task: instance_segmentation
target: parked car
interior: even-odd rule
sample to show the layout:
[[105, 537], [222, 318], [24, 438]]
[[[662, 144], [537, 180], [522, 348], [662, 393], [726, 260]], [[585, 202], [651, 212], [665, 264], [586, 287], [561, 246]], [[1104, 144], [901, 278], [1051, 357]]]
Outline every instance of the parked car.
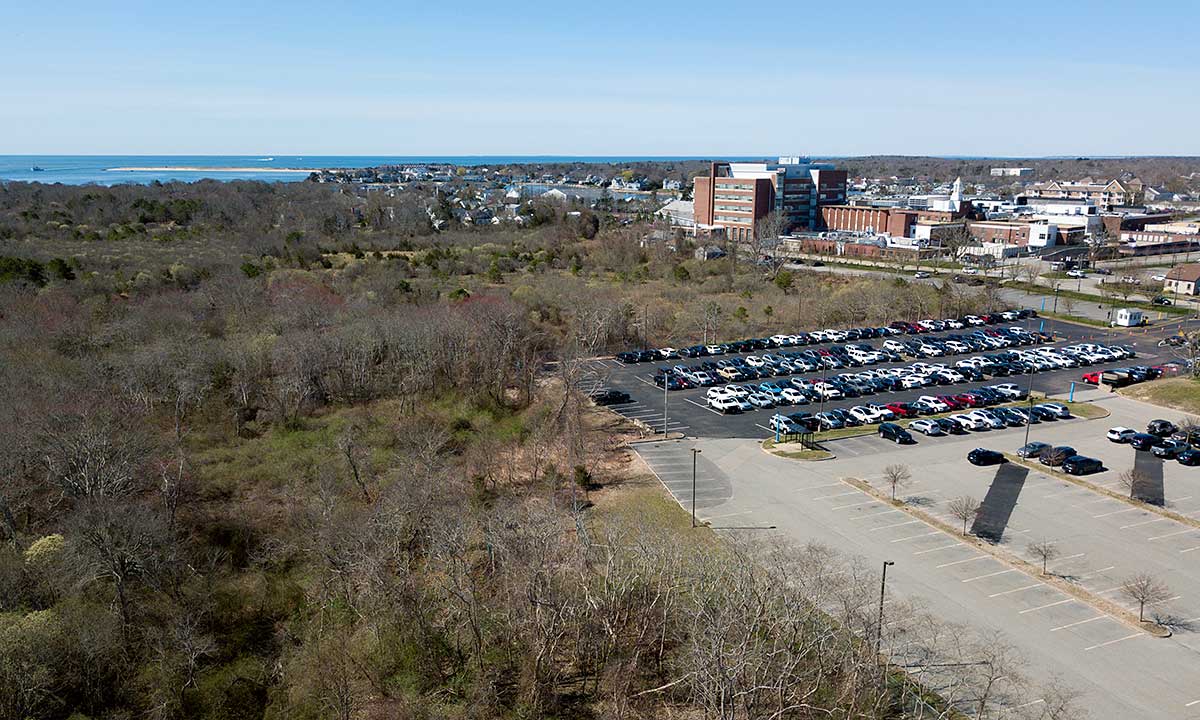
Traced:
[[1148, 423], [1146, 433], [1156, 435], [1160, 437], [1170, 436], [1180, 429], [1170, 421], [1162, 419], [1156, 419]]
[[918, 419], [909, 424], [908, 428], [913, 431], [919, 432], [927, 436], [941, 436], [947, 434], [936, 421], [928, 419]]
[[891, 440], [898, 444], [910, 444], [915, 442], [913, 437], [909, 431], [897, 424], [889, 422], [882, 422], [878, 428], [878, 432], [881, 439]]
[[784, 434], [798, 434], [803, 432], [799, 425], [786, 415], [776, 414], [771, 417], [768, 424], [771, 430]]
[[1062, 469], [1065, 473], [1073, 475], [1083, 475], [1101, 471], [1103, 470], [1103, 464], [1101, 460], [1094, 458], [1077, 455], [1075, 455], [1065, 459], [1062, 463]]
[[1057, 418], [1062, 419], [1066, 419], [1071, 417], [1070, 410], [1063, 404], [1050, 402], [1048, 403], [1041, 403], [1035, 406], [1035, 408], [1043, 408], [1054, 413]]
[[1026, 444], [1016, 450], [1017, 457], [1028, 458], [1038, 458], [1043, 452], [1051, 447], [1049, 443], [1035, 441]]
[[1193, 466], [1200, 465], [1200, 450], [1194, 449], [1189, 449], [1178, 454], [1175, 459], [1182, 465], [1189, 466]]
[[628, 403], [631, 401], [631, 396], [626, 392], [613, 389], [606, 389], [592, 393], [588, 396], [595, 404], [603, 406]]
[[741, 412], [741, 402], [736, 398], [729, 394], [725, 394], [714, 397], [708, 399], [708, 404], [710, 408], [724, 414], [735, 413]]
[[976, 448], [967, 453], [967, 460], [972, 464], [978, 466], [985, 466], [1005, 463], [1007, 461], [1003, 454], [993, 450], [982, 448]]
[[1151, 448], [1151, 452], [1157, 457], [1168, 459], [1173, 459], [1179, 454], [1192, 448], [1187, 443], [1178, 440], [1166, 439], [1161, 444]]
[[1109, 429], [1106, 435], [1107, 439], [1116, 443], [1128, 443], [1137, 432], [1129, 427], [1118, 426]]
[[940, 418], [933, 421], [936, 422], [943, 431], [950, 435], [963, 434], [968, 433], [967, 429], [957, 422], [949, 418]]
[[1068, 458], [1077, 454], [1074, 448], [1069, 446], [1056, 446], [1044, 450], [1039, 457], [1039, 462], [1050, 467], [1059, 467]]
[[1162, 444], [1163, 440], [1161, 437], [1147, 433], [1136, 433], [1130, 438], [1129, 443], [1134, 449], [1142, 451], [1150, 450], [1154, 447]]

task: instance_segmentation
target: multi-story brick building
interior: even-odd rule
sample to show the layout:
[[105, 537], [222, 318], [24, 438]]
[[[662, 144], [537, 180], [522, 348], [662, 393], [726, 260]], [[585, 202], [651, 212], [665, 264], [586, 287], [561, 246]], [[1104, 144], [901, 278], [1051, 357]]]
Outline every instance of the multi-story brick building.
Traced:
[[695, 177], [693, 196], [695, 222], [701, 227], [719, 228], [735, 240], [751, 238], [756, 223], [773, 212], [779, 214], [784, 232], [823, 229], [822, 207], [846, 202], [847, 173], [828, 164], [814, 163], [803, 157], [780, 157], [778, 163], [712, 163], [708, 175]]

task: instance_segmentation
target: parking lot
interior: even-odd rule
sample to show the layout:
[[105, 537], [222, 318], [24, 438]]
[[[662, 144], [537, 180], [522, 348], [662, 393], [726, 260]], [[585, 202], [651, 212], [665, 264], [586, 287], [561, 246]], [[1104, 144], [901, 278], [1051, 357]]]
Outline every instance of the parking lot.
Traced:
[[[720, 532], [768, 537], [777, 534], [797, 542], [821, 542], [876, 564], [886, 559], [897, 563], [889, 574], [889, 594], [914, 599], [947, 620], [1002, 630], [1029, 660], [1029, 671], [1036, 676], [1060, 675], [1081, 694], [1092, 718], [1200, 717], [1200, 689], [1194, 682], [1200, 660], [1200, 530], [1062, 480], [1055, 471], [1032, 471], [1015, 464], [975, 468], [963, 460], [968, 450], [979, 445], [1010, 451], [1024, 442], [1024, 430], [1016, 428], [935, 440], [901, 448], [870, 436], [829, 442], [839, 458], [802, 464], [765, 453], [756, 443], [737, 438], [681, 440], [640, 444], [637, 450], [685, 509], [692, 507], [691, 449], [700, 449], [695, 496], [698, 516]], [[1037, 563], [1026, 547], [1031, 541], [1050, 540], [1058, 546], [1059, 556], [1050, 562], [1050, 572], [1110, 601], [1132, 609], [1118, 589], [1127, 577], [1143, 570], [1167, 581], [1172, 597], [1146, 610], [1175, 631], [1172, 639], [1156, 639], [961, 540], [855, 488], [842, 478], [857, 477], [881, 487], [883, 466], [904, 463], [913, 469], [914, 483], [900, 490], [899, 497], [952, 526], [961, 524], [946, 510], [949, 499], [969, 494], [985, 504], [970, 530], [993, 539], [1005, 550]], [[1103, 434], [1112, 423], [1141, 427], [1159, 414], [1151, 407], [1114, 395], [1101, 401], [1113, 413], [1111, 418], [1063, 421], [1034, 427], [1030, 439], [1074, 446], [1104, 460], [1108, 470], [1087, 479], [1106, 485], [1144, 453], [1106, 440]], [[1166, 506], [1187, 517], [1200, 518], [1200, 471], [1169, 462], [1162, 466]]]
[[[604, 387], [628, 392], [632, 401], [610, 407], [613, 411], [646, 424], [655, 431], [680, 432], [690, 436], [760, 438], [772, 435], [768, 419], [777, 412], [787, 413], [798, 411], [816, 412], [821, 409], [847, 408], [866, 403], [912, 402], [922, 395], [958, 393], [978, 386], [1012, 381], [1026, 387], [1031, 379], [1027, 376], [943, 385], [910, 390], [887, 391], [860, 398], [851, 398], [725, 415], [707, 406], [704, 387], [666, 392], [654, 384], [652, 376], [655, 368], [680, 363], [695, 364], [695, 360], [675, 360], [627, 365], [609, 357], [590, 361], [591, 374], [583, 389], [589, 392]], [[1047, 319], [1035, 318], [1005, 325], [1019, 325], [1035, 331], [1041, 329], [1055, 337], [1054, 347], [1089, 341], [1105, 344], [1131, 344], [1138, 352], [1138, 359], [1036, 373], [1032, 378], [1033, 390], [1047, 393], [1064, 393], [1085, 372], [1123, 365], [1142, 364], [1151, 365], [1174, 357], [1157, 348], [1158, 335], [1132, 334], [1088, 328]], [[941, 362], [951, 366], [958, 360], [996, 352], [978, 351], [941, 358], [926, 359], [926, 363]], [[870, 367], [888, 368], [912, 364], [912, 359], [897, 363], [882, 363]], [[805, 373], [800, 376], [810, 379], [822, 377], [820, 373]], [[756, 354], [752, 352], [719, 356], [725, 358]], [[829, 344], [818, 344], [796, 349], [821, 348]], [[878, 346], [883, 341], [875, 339], [863, 342]], [[829, 371], [830, 376], [855, 369]], [[950, 333], [929, 334], [932, 338]]]
[[[630, 365], [598, 359], [594, 383], [628, 392], [632, 401], [610, 408], [660, 431], [663, 427], [686, 438], [637, 444], [637, 450], [679, 504], [721, 533], [780, 536], [799, 543], [821, 542], [875, 564], [887, 560], [897, 563], [889, 574], [888, 596], [914, 600], [946, 620], [1004, 632], [1028, 660], [1031, 676], [1059, 675], [1079, 693], [1092, 718], [1162, 717], [1200, 718], [1200, 595], [1200, 529], [1064, 479], [1059, 470], [1013, 464], [976, 468], [965, 461], [966, 452], [978, 446], [1011, 453], [1026, 441], [1023, 426], [932, 439], [917, 434], [915, 444], [900, 446], [871, 434], [822, 441], [835, 458], [817, 462], [796, 462], [765, 453], [757, 442], [771, 435], [767, 421], [774, 412], [818, 411], [813, 405], [723, 415], [705, 407], [703, 389], [670, 391], [663, 416], [663, 390], [652, 383], [653, 362]], [[1180, 419], [1178, 415], [1079, 383], [1076, 398], [1109, 410], [1109, 418], [1046, 421], [1029, 427], [1029, 440], [1074, 447], [1080, 454], [1102, 459], [1105, 469], [1084, 478], [1089, 483], [1122, 494], [1121, 472], [1136, 467], [1157, 489], [1160, 505], [1186, 518], [1200, 520], [1200, 471], [1106, 439], [1108, 427], [1125, 426], [1142, 430], [1152, 418]], [[994, 543], [999, 550], [1039, 563], [1027, 546], [1036, 541], [1051, 540], [1058, 549], [1049, 572], [1104, 600], [1134, 610], [1119, 588], [1130, 575], [1145, 571], [1167, 582], [1171, 597], [1147, 607], [1147, 614], [1173, 630], [1171, 639], [1156, 639], [1084, 601], [854, 487], [843, 479], [856, 477], [883, 489], [882, 470], [894, 462], [909, 466], [914, 478], [897, 496], [950, 526], [961, 524], [949, 513], [948, 501], [968, 494], [981, 502], [981, 511], [968, 526], [971, 534]], [[1165, 330], [1150, 334], [1099, 330], [1035, 319], [1031, 329], [1045, 328], [1058, 346], [1083, 342], [1134, 345], [1138, 359], [1037, 373], [1032, 377], [1033, 390], [1062, 395], [1085, 372], [1117, 365], [1154, 365], [1175, 357], [1156, 343]], [[878, 394], [826, 403], [826, 408], [913, 400], [923, 394], [945, 394], [1005, 381], [1028, 383], [1028, 376]], [[949, 364], [980, 352], [930, 360]]]

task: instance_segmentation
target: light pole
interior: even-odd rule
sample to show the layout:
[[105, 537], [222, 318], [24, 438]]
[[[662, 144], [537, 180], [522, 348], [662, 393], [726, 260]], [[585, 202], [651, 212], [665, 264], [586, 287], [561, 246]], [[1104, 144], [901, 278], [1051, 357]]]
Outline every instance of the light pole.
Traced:
[[693, 457], [692, 480], [691, 515], [691, 524], [692, 528], [696, 528], [696, 458], [702, 451], [696, 447], [691, 449]]
[[883, 561], [880, 598], [877, 626], [876, 648], [876, 655], [880, 655], [881, 649], [883, 618], [884, 607], [886, 588], [887, 568], [896, 564], [892, 561]]
[[1054, 304], [1053, 311], [1056, 315], [1057, 309], [1058, 295], [1060, 287], [1060, 283], [1055, 282], [1054, 287]]
[[663, 378], [664, 392], [663, 423], [662, 431], [665, 439], [667, 434], [668, 423], [667, 419], [668, 403], [669, 379], [674, 376], [665, 374]]

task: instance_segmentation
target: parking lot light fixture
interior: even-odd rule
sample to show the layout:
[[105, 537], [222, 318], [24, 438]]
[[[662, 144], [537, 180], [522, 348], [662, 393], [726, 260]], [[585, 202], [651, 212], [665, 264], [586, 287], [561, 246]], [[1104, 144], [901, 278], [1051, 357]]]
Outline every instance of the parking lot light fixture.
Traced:
[[884, 561], [882, 565], [881, 590], [877, 625], [876, 648], [877, 657], [881, 651], [882, 631], [884, 606], [886, 589], [887, 567], [895, 565], [894, 561]]
[[696, 457], [703, 451], [697, 448], [692, 448], [691, 450], [693, 457], [692, 480], [691, 515], [691, 524], [692, 528], [697, 527], [696, 518]]

